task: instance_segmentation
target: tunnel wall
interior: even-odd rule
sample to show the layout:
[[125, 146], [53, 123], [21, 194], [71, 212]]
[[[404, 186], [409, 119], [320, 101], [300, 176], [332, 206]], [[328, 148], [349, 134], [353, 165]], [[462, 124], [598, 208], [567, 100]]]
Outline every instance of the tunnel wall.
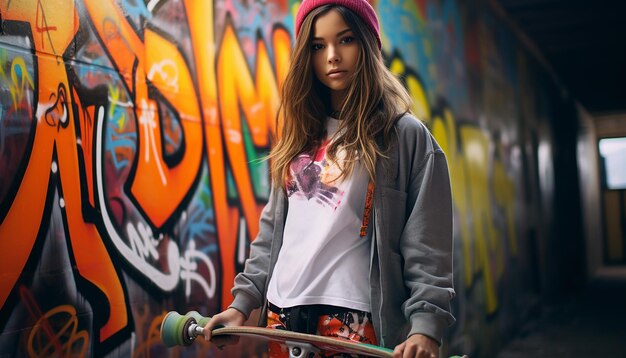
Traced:
[[584, 170], [595, 165], [597, 173], [595, 179], [585, 172], [581, 173], [581, 177], [597, 180], [594, 186], [585, 186], [583, 203], [586, 210], [595, 210], [598, 214], [591, 214], [585, 211], [585, 218], [588, 222], [587, 226], [592, 233], [587, 235], [588, 247], [596, 249], [587, 251], [590, 274], [600, 276], [618, 276], [623, 275], [626, 258], [626, 189], [610, 186], [608, 154], [600, 149], [602, 140], [626, 137], [626, 114], [618, 113], [597, 113], [592, 116], [587, 115], [585, 125], [581, 130], [582, 135], [580, 141], [586, 150], [579, 153], [580, 162], [579, 167]]
[[[201, 341], [188, 348], [167, 350], [159, 340], [159, 325], [167, 310], [192, 311], [213, 315], [231, 302], [230, 290], [235, 273], [241, 271], [250, 244], [258, 230], [258, 217], [270, 191], [266, 162], [260, 161], [270, 148], [280, 89], [294, 36], [293, 21], [299, 2], [282, 0], [255, 1], [131, 0], [0, 0], [0, 356], [71, 354], [126, 356], [215, 355], [219, 352]], [[550, 239], [561, 219], [555, 216], [555, 162], [559, 127], [552, 124], [558, 109], [570, 109], [562, 122], [574, 114], [573, 104], [559, 97], [559, 88], [487, 2], [417, 0], [373, 1], [381, 19], [384, 58], [393, 72], [400, 76], [414, 99], [413, 112], [426, 123], [447, 154], [452, 181], [455, 222], [455, 323], [445, 340], [444, 353], [489, 357], [509, 338], [562, 273], [558, 250], [563, 243]], [[262, 347], [250, 345], [236, 347], [243, 356], [260, 354]]]

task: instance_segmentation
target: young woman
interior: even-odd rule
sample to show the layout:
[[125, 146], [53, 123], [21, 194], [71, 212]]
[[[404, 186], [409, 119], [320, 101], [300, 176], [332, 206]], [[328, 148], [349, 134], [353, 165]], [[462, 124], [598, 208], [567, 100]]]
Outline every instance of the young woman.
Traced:
[[366, 0], [303, 0], [296, 17], [296, 42], [282, 94], [280, 136], [269, 156], [271, 160], [272, 193], [260, 219], [260, 232], [253, 242], [244, 271], [235, 278], [234, 301], [227, 310], [213, 317], [204, 331], [205, 339], [211, 339], [211, 329], [217, 325], [242, 325], [254, 308], [262, 307], [260, 325], [308, 333], [333, 336], [394, 348], [397, 357], [437, 357], [445, 329], [454, 322], [449, 306], [454, 294], [452, 284], [452, 208], [449, 175], [444, 154], [425, 126], [410, 114], [410, 96], [383, 63], [378, 18]]

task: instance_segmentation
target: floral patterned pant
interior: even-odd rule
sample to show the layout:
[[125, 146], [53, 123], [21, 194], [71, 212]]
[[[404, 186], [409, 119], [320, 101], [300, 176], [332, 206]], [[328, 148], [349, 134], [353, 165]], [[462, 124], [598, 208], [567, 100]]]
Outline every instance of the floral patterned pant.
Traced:
[[[377, 341], [370, 314], [359, 311], [349, 311], [340, 313], [319, 315], [316, 335], [341, 338], [361, 343], [377, 345]], [[267, 328], [287, 330], [286, 319], [286, 315], [268, 311], [268, 321]], [[279, 358], [290, 356], [286, 348], [275, 342], [268, 342], [269, 356]]]

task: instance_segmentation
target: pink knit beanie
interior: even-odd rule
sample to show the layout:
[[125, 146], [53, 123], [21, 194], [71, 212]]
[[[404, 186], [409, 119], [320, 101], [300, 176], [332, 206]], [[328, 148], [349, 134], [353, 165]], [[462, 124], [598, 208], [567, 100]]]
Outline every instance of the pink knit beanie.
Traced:
[[323, 5], [331, 4], [345, 7], [352, 11], [361, 18], [364, 22], [372, 31], [375, 35], [380, 49], [382, 49], [382, 45], [380, 37], [380, 32], [378, 18], [372, 6], [365, 0], [303, 0], [296, 15], [295, 29], [297, 38], [299, 34], [302, 23], [305, 17], [314, 9]]

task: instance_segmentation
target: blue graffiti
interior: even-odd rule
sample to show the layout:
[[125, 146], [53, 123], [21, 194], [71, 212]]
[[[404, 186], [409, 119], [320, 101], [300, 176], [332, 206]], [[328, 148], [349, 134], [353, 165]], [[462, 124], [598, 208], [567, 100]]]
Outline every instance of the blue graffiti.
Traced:
[[[110, 62], [104, 57], [98, 57], [100, 58], [90, 59], [91, 63], [89, 65], [79, 66], [75, 66], [76, 73], [78, 77], [86, 88], [90, 88], [90, 85], [95, 84], [95, 79], [106, 74], [105, 72], [113, 72], [109, 70], [111, 66]], [[98, 80], [98, 84], [102, 83]]]
[[[131, 161], [127, 157], [133, 158], [136, 150], [137, 135], [134, 131], [128, 132], [123, 131], [129, 121], [128, 118], [132, 118], [128, 112], [127, 109], [120, 106], [116, 106], [112, 109], [112, 103], [109, 109], [105, 142], [105, 149], [111, 154], [110, 156], [116, 170], [119, 170], [126, 167]], [[122, 155], [120, 160], [118, 157], [118, 149], [126, 150], [130, 148], [132, 152], [131, 156], [126, 155]]]
[[449, 104], [455, 111], [466, 112], [470, 110], [467, 73], [466, 59], [462, 17], [458, 7], [458, 2], [451, 0], [444, 0], [439, 10], [434, 6], [429, 6], [427, 14], [429, 23], [441, 23], [435, 29], [438, 44], [450, 44], [446, 46], [436, 46], [434, 49], [435, 56], [438, 60], [437, 70], [438, 74], [439, 92], [446, 93], [446, 99]]
[[[428, 92], [428, 95], [431, 100], [435, 98], [436, 73], [433, 71], [438, 64], [435, 59], [432, 52], [434, 41], [429, 30], [424, 14], [420, 14], [418, 9], [413, 1], [407, 0], [399, 0], [398, 6], [379, 6], [377, 9], [383, 32], [383, 39], [388, 39], [386, 50], [389, 54], [398, 49], [402, 54], [403, 58], [412, 60], [411, 64], [420, 75]], [[389, 28], [392, 31], [384, 31]]]
[[147, 8], [143, 1], [131, 0], [123, 0], [121, 5], [128, 15], [130, 17], [135, 21], [139, 21], [142, 16], [144, 19], [150, 20], [152, 17], [152, 15]]
[[[247, 2], [237, 1], [231, 1], [233, 11], [232, 15], [235, 19], [237, 37], [242, 41], [247, 40], [256, 45], [257, 37], [257, 31], [260, 31], [265, 43], [270, 43], [274, 24], [279, 23], [292, 26], [293, 22], [291, 16], [287, 16], [280, 10], [278, 5], [274, 3], [263, 1], [251, 1]], [[245, 53], [249, 68], [254, 68], [255, 58], [256, 52], [252, 53]], [[267, 46], [270, 58], [273, 59], [273, 46]]]
[[186, 240], [199, 239], [207, 240], [215, 235], [216, 231], [214, 209], [212, 203], [212, 196], [206, 168], [205, 167], [198, 189], [193, 198], [189, 206], [186, 223], [181, 227], [181, 237]]

